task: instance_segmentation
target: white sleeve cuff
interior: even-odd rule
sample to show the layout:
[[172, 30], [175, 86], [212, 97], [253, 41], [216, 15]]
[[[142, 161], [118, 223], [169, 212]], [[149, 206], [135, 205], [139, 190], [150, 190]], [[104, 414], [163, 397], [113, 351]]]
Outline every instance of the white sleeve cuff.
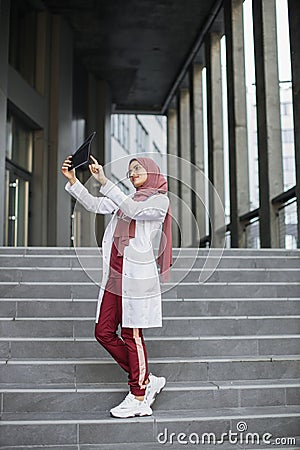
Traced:
[[80, 186], [81, 184], [79, 180], [77, 178], [75, 182], [73, 185], [68, 181], [67, 182], [65, 185], [65, 190], [68, 192], [75, 193], [79, 191], [80, 190]]
[[100, 190], [99, 188], [100, 193], [103, 193], [101, 194], [106, 195], [115, 185], [111, 180], [107, 179], [107, 181], [105, 185], [101, 185]]

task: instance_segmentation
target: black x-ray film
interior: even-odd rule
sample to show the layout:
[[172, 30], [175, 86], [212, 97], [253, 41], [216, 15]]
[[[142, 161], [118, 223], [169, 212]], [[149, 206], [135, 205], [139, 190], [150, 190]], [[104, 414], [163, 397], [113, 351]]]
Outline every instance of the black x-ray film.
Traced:
[[[90, 134], [90, 135], [83, 143], [75, 152], [76, 153], [72, 154], [71, 163], [72, 163], [68, 170], [69, 171], [78, 167], [88, 162], [89, 162], [90, 157], [90, 153], [91, 143], [96, 133], [97, 132], [94, 132]], [[90, 162], [93, 163], [93, 161]]]

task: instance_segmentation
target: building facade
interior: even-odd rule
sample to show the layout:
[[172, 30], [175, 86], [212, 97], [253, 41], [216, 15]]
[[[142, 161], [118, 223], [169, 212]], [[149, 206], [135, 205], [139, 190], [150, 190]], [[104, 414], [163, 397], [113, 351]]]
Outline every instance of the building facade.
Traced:
[[130, 155], [151, 156], [159, 166], [163, 174], [167, 176], [166, 133], [166, 116], [116, 114], [112, 114], [111, 119], [111, 133], [112, 139], [111, 144], [112, 162], [122, 161], [122, 164], [112, 164], [111, 179], [127, 194], [134, 191], [132, 184], [126, 177], [124, 165]]
[[[50, 0], [40, 1], [0, 0], [0, 166], [2, 183], [0, 189], [0, 237], [2, 246], [73, 246], [75, 231], [80, 245], [91, 245], [93, 231], [100, 239], [107, 219], [74, 216], [72, 200], [64, 190], [65, 179], [60, 171], [62, 162], [92, 130], [97, 132], [92, 149], [94, 156], [105, 165], [107, 174], [127, 192], [130, 186], [124, 178], [124, 167], [133, 152], [153, 154], [168, 178], [174, 216], [173, 230], [174, 246], [223, 246], [225, 233], [228, 245], [235, 247], [259, 246], [272, 247], [299, 246], [299, 103], [299, 63], [297, 57], [300, 42], [298, 29], [299, 3], [295, 0], [233, 0], [198, 2], [192, 0], [188, 9], [180, 2], [174, 1], [173, 14], [178, 19], [169, 24], [170, 17], [163, 3], [156, 2], [155, 7], [130, 1], [125, 5], [128, 10], [125, 15], [114, 1], [108, 6], [101, 3], [70, 6], [69, 2]], [[286, 22], [283, 27], [289, 38], [284, 51], [289, 55], [290, 76], [283, 81], [281, 49], [283, 39], [278, 31], [282, 4], [285, 9]], [[89, 178], [89, 170], [78, 170], [77, 176], [84, 184]], [[91, 192], [99, 196], [98, 186], [91, 183]], [[251, 61], [253, 74], [248, 78], [247, 65]], [[249, 36], [252, 43], [250, 56], [248, 45]], [[151, 15], [145, 22], [145, 9]], [[167, 143], [163, 140], [166, 127]], [[167, 144], [167, 161], [164, 157]], [[148, 132], [151, 127], [154, 137]]]

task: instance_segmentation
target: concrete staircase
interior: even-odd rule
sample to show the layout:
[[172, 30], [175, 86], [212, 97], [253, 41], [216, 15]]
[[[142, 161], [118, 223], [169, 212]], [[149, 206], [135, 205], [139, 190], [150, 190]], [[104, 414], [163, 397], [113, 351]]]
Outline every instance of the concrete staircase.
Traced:
[[[191, 444], [185, 445], [177, 440], [196, 441], [198, 435], [201, 448], [214, 448], [212, 444], [201, 444], [202, 433], [215, 433], [217, 440], [224, 433], [239, 431], [239, 444], [225, 438], [225, 443], [215, 445], [223, 449], [257, 448], [245, 444], [246, 433], [270, 433], [274, 437], [293, 438], [300, 434], [300, 279], [299, 251], [277, 250], [225, 250], [215, 271], [206, 283], [198, 284], [199, 274], [206, 260], [207, 250], [187, 249], [173, 249], [174, 262], [172, 280], [163, 296], [164, 327], [144, 330], [148, 351], [150, 372], [167, 377], [167, 385], [153, 405], [153, 416], [133, 419], [115, 419], [109, 416], [109, 409], [119, 403], [128, 391], [127, 376], [93, 337], [95, 308], [99, 287], [91, 280], [101, 276], [101, 261], [97, 249], [81, 249], [80, 259], [72, 248], [0, 247], [1, 282], [0, 287], [0, 392], [1, 397], [0, 448], [70, 450], [157, 448], [196, 448]], [[273, 444], [273, 448], [300, 448], [299, 441]], [[258, 448], [271, 448], [268, 444], [262, 443]], [[80, 267], [83, 261], [89, 275]]]

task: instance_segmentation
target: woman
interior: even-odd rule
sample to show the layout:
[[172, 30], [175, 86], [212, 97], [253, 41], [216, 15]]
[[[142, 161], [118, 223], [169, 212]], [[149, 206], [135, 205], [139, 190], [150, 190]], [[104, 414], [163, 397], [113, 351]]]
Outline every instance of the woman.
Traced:
[[[105, 176], [102, 166], [91, 156], [94, 163], [89, 165], [90, 172], [101, 185], [100, 191], [104, 197], [93, 197], [75, 176], [75, 170], [68, 171], [70, 156], [62, 164], [62, 172], [68, 179], [65, 189], [90, 211], [102, 214], [114, 214], [105, 231], [102, 242], [103, 264], [103, 275], [99, 293], [96, 316], [95, 339], [113, 356], [116, 361], [128, 374], [129, 393], [121, 403], [110, 410], [111, 416], [123, 418], [153, 414], [151, 408], [156, 396], [163, 388], [166, 382], [165, 377], [157, 377], [148, 372], [147, 353], [142, 331], [143, 328], [162, 327], [161, 299], [160, 282], [151, 242], [163, 224], [159, 250], [158, 263], [160, 267], [161, 282], [169, 281], [172, 256], [171, 208], [167, 194], [167, 182], [156, 163], [150, 158], [138, 157], [131, 160], [127, 174], [136, 190], [133, 196], [127, 196]], [[121, 339], [116, 333], [119, 324], [121, 324]]]

